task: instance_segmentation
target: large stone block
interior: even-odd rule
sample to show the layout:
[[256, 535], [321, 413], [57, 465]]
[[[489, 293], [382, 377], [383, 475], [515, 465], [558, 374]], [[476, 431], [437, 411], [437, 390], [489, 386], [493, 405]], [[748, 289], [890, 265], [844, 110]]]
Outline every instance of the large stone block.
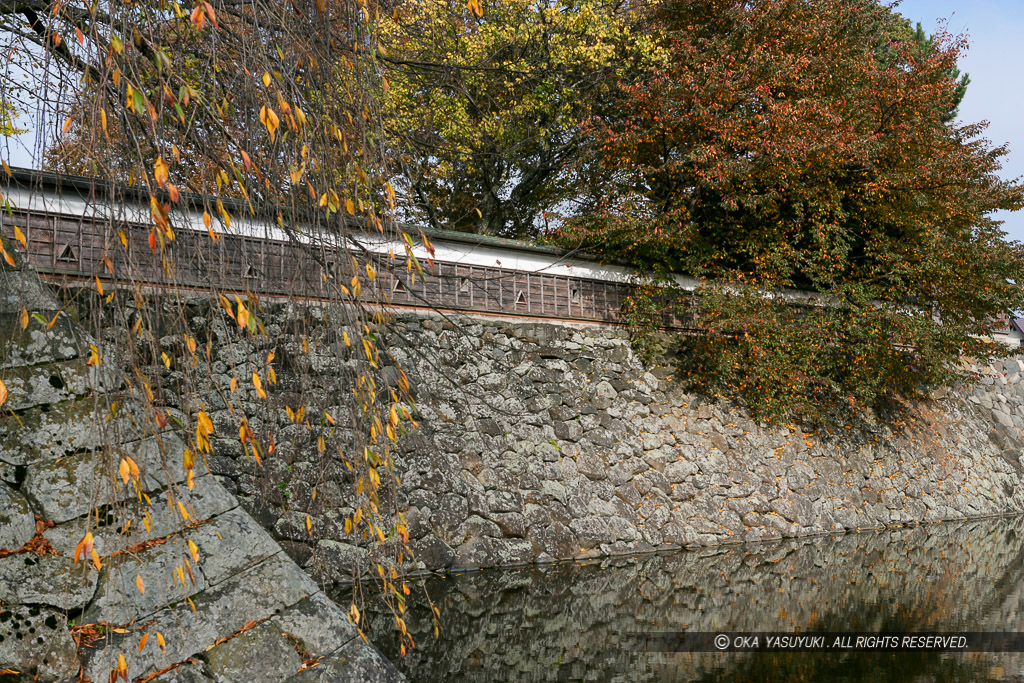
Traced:
[[[85, 674], [94, 681], [107, 680], [110, 673], [117, 665], [118, 654], [123, 654], [127, 660], [129, 681], [155, 672], [204, 652], [221, 638], [226, 638], [238, 632], [249, 620], [260, 620], [288, 607], [317, 592], [316, 585], [285, 556], [279, 553], [213, 588], [207, 590], [193, 598], [195, 610], [187, 602], [158, 612], [151, 619], [130, 628], [127, 634], [111, 632], [86, 653]], [[166, 651], [156, 646], [152, 635], [159, 631], [166, 640]], [[140, 638], [148, 633], [152, 636], [140, 652], [138, 645]]]
[[0, 481], [0, 549], [17, 550], [30, 540], [36, 534], [36, 524], [32, 509], [25, 497]]
[[[182, 460], [185, 447], [180, 437], [171, 431], [136, 442], [114, 446], [109, 449], [76, 452], [55, 460], [35, 460], [29, 470], [22, 488], [26, 495], [39, 504], [44, 518], [59, 523], [84, 515], [94, 508], [115, 503], [136, 496], [131, 480], [126, 486], [118, 476], [118, 466], [122, 455], [130, 455], [139, 467], [143, 480], [143, 488], [148, 491], [161, 488], [172, 482], [183, 482], [186, 476]], [[104, 437], [99, 428], [91, 425], [67, 439], [81, 447], [90, 443], [95, 447], [102, 444]], [[38, 440], [40, 450], [46, 447], [42, 440]]]
[[22, 672], [26, 679], [46, 683], [66, 682], [74, 679], [79, 671], [79, 662], [76, 653], [76, 645], [67, 626], [65, 613], [57, 610], [34, 606], [0, 605], [0, 667], [9, 668]]
[[0, 368], [11, 368], [76, 358], [79, 353], [79, 342], [73, 330], [73, 324], [69, 317], [54, 310], [42, 310], [28, 308], [33, 312], [38, 312], [49, 321], [57, 316], [53, 326], [48, 330], [35, 319], [30, 320], [28, 327], [22, 329], [19, 312], [0, 312], [0, 336], [5, 342], [0, 351]]

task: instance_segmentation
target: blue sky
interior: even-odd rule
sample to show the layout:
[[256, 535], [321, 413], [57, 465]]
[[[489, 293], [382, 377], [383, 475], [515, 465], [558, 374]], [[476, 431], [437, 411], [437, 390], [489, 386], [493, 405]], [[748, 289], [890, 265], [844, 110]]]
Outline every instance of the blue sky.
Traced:
[[[1003, 177], [1011, 179], [1024, 175], [1024, 54], [1024, 0], [904, 0], [896, 9], [913, 22], [920, 21], [925, 30], [931, 34], [943, 19], [950, 34], [966, 33], [971, 46], [960, 62], [961, 71], [969, 73], [971, 81], [960, 109], [960, 117], [964, 122], [987, 120], [990, 124], [986, 137], [996, 144], [1010, 143], [1010, 155], [1004, 159]], [[1024, 210], [999, 216], [1006, 222], [1003, 227], [1010, 239], [1024, 241]]]

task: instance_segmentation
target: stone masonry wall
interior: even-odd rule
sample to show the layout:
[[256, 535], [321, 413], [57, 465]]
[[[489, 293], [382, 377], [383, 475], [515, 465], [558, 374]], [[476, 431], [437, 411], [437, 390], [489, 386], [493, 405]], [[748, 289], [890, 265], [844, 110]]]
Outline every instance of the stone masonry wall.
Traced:
[[[603, 327], [403, 314], [388, 325], [393, 352], [415, 387], [420, 429], [403, 439], [397, 460], [402, 482], [396, 504], [408, 523], [416, 569], [445, 569], [520, 564], [829, 533], [894, 525], [1014, 513], [1024, 510], [1020, 455], [1024, 423], [1024, 362], [1016, 358], [983, 369], [978, 386], [954, 390], [926, 405], [912, 407], [899, 427], [869, 418], [864, 427], [827, 433], [804, 432], [798, 424], [769, 427], [753, 422], [744, 410], [686, 393], [673, 377], [670, 363], [646, 369], [632, 351], [625, 331]], [[236, 397], [247, 413], [279, 424], [277, 453], [260, 467], [242, 454], [231, 412], [213, 389], [226, 390], [232, 376], [246, 378], [267, 350], [222, 343], [216, 322], [206, 324], [216, 355], [208, 369], [218, 435], [211, 470], [272, 533], [298, 562], [318, 576], [340, 580], [368, 557], [362, 541], [343, 533], [345, 473], [316, 458], [307, 436], [291, 438], [282, 405], [262, 406], [249, 386]], [[302, 322], [312, 342], [314, 377], [323, 392], [348, 391], [344, 371], [356, 362], [337, 353], [339, 330], [323, 326], [323, 309], [265, 306], [266, 346], [288, 354], [278, 343], [281, 331]], [[297, 381], [282, 360], [278, 373], [283, 385]], [[195, 302], [195, 322], [202, 326], [208, 303]]]
[[[88, 368], [83, 353], [90, 339], [33, 272], [0, 266], [0, 376], [10, 394], [0, 410], [0, 677], [5, 681], [106, 681], [121, 677], [134, 681], [395, 681], [403, 678], [356, 630], [343, 610], [331, 601], [212, 475], [200, 471], [189, 486], [182, 463], [185, 444], [173, 425], [160, 426], [124, 395], [120, 372], [108, 364]], [[118, 477], [118, 462], [129, 455], [139, 469], [128, 483]], [[94, 552], [76, 560], [76, 547], [91, 532]], [[50, 326], [20, 322], [23, 308], [43, 316]], [[115, 418], [105, 419], [110, 399], [121, 403]]]

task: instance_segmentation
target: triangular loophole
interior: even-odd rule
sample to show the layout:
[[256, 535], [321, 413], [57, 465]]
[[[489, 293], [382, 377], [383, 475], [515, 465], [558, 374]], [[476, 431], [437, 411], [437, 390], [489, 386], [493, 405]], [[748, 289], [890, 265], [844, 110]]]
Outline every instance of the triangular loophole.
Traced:
[[471, 284], [469, 277], [460, 277], [458, 283], [458, 291], [461, 293], [469, 293]]
[[570, 303], [575, 303], [577, 304], [581, 302], [581, 294], [580, 290], [578, 286], [570, 286], [570, 292], [569, 299]]
[[259, 271], [253, 265], [249, 264], [245, 268], [244, 277], [247, 278], [258, 278], [260, 275]]
[[400, 280], [396, 279], [394, 284], [392, 288], [392, 293], [408, 293], [408, 290], [405, 284]]
[[521, 289], [517, 293], [515, 300], [515, 305], [522, 305], [520, 304], [526, 305], [527, 301], [525, 294]]
[[63, 245], [58, 252], [57, 261], [61, 262], [78, 263], [78, 257], [74, 249], [69, 245]]
[[336, 271], [336, 263], [333, 261], [328, 261], [325, 266], [324, 273], [328, 280], [334, 280]]

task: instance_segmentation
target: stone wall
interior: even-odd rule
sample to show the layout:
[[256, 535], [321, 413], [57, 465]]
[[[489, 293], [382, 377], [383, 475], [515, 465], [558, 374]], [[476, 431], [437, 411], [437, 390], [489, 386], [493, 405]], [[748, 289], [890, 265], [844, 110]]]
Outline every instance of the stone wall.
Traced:
[[[1024, 363], [1015, 358], [983, 369], [980, 383], [906, 410], [897, 423], [870, 416], [857, 428], [810, 432], [795, 424], [771, 427], [753, 422], [744, 410], [686, 393], [673, 377], [671, 361], [646, 369], [632, 352], [626, 333], [613, 328], [406, 314], [388, 323], [392, 353], [413, 381], [420, 428], [403, 439], [397, 461], [403, 483], [394, 501], [407, 522], [418, 570], [521, 564], [790, 537], [1021, 512], [1024, 506], [1019, 455], [1024, 417]], [[270, 347], [277, 348], [281, 386], [312, 382], [324, 396], [350, 391], [348, 373], [357, 362], [340, 348], [339, 331], [321, 323], [330, 310], [266, 305], [264, 312], [269, 336], [252, 347], [230, 342], [221, 321], [210, 322], [209, 302], [195, 301], [189, 315], [214, 350], [205, 403], [220, 408], [212, 415], [219, 431], [210, 468], [298, 561], [318, 576], [339, 580], [368, 557], [361, 540], [344, 533], [346, 472], [317, 456], [308, 432], [289, 431], [283, 403], [260, 403], [249, 385], [229, 399], [255, 419], [277, 425], [277, 453], [260, 467], [241, 453], [234, 415], [222, 399], [233, 376], [245, 378]], [[298, 362], [281, 333], [300, 324], [314, 348], [305, 366], [313, 375], [289, 375], [289, 364]], [[174, 369], [164, 372], [166, 382], [175, 382]]]
[[[403, 678], [379, 652], [361, 638], [343, 610], [333, 603], [212, 475], [202, 471], [188, 484], [182, 462], [185, 444], [170, 420], [163, 426], [124, 396], [120, 371], [109, 364], [87, 367], [83, 353], [90, 340], [66, 309], [32, 272], [0, 266], [0, 375], [10, 395], [0, 411], [0, 676], [6, 681], [108, 681], [120, 670], [126, 681], [391, 681]], [[130, 456], [138, 468], [122, 481], [118, 464]], [[93, 552], [75, 558], [87, 532], [93, 536]], [[21, 310], [40, 314], [48, 326], [31, 319], [22, 326]], [[115, 416], [109, 406], [116, 400], [120, 406]]]

